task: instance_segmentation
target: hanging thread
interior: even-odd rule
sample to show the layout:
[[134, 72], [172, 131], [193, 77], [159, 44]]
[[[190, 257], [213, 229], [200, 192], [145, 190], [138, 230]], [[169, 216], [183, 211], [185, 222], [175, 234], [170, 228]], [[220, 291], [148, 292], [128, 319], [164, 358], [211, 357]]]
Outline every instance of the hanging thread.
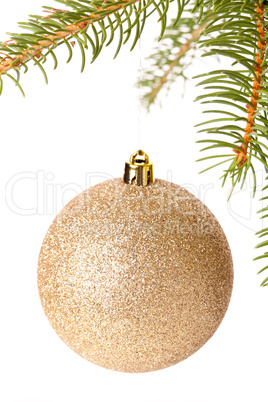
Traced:
[[141, 134], [142, 127], [141, 120], [142, 120], [141, 116], [142, 112], [142, 84], [143, 80], [142, 67], [142, 62], [141, 37], [139, 37], [139, 76], [139, 96], [138, 115], [138, 139], [137, 137], [138, 145], [137, 143], [138, 148], [142, 148], [142, 132]]

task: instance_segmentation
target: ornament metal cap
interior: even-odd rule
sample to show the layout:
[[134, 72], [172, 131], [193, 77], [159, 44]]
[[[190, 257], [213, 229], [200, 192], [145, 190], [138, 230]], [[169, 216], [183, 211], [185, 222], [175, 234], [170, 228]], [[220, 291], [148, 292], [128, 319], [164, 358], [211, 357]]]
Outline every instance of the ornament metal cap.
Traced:
[[125, 183], [130, 184], [135, 184], [139, 186], [146, 186], [154, 183], [153, 165], [150, 161], [148, 156], [143, 150], [138, 150], [131, 155], [129, 161], [125, 163], [125, 168], [124, 175], [123, 179]]

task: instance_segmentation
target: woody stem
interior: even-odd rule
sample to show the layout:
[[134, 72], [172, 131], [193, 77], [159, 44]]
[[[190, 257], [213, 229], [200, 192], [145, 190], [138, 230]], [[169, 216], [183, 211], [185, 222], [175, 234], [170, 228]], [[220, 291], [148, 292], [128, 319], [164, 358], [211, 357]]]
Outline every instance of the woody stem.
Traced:
[[261, 88], [261, 77], [263, 70], [262, 65], [264, 58], [266, 47], [266, 43], [265, 36], [266, 30], [264, 26], [264, 6], [263, 2], [258, 4], [255, 4], [258, 17], [256, 17], [257, 23], [257, 29], [261, 39], [257, 43], [258, 51], [255, 53], [256, 57], [256, 63], [254, 67], [256, 73], [256, 77], [253, 77], [252, 91], [252, 95], [250, 99], [250, 105], [246, 105], [247, 111], [248, 111], [247, 120], [248, 121], [245, 130], [244, 139], [244, 143], [240, 147], [241, 151], [233, 150], [237, 155], [237, 160], [240, 161], [238, 165], [240, 167], [244, 165], [247, 160], [248, 150], [250, 142], [250, 136], [252, 132], [255, 121], [254, 117], [258, 104], [259, 92], [258, 92]]

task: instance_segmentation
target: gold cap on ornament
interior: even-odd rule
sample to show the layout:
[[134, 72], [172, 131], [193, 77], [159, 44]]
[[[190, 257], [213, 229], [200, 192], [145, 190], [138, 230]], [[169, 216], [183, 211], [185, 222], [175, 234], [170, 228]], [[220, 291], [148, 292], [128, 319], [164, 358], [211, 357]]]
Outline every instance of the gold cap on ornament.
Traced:
[[129, 161], [125, 163], [125, 169], [123, 178], [125, 183], [130, 184], [135, 184], [139, 186], [146, 186], [154, 183], [153, 165], [150, 161], [148, 156], [143, 150], [138, 150], [131, 155]]

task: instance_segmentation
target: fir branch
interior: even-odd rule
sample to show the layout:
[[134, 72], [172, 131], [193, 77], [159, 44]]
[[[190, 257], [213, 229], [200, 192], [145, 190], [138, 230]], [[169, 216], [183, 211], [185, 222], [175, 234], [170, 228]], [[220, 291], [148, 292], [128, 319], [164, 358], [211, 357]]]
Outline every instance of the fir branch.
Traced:
[[244, 139], [244, 143], [240, 145], [241, 151], [233, 150], [237, 154], [236, 158], [239, 162], [237, 167], [241, 167], [247, 162], [248, 156], [248, 150], [250, 142], [250, 137], [252, 132], [254, 132], [255, 116], [258, 106], [259, 91], [262, 89], [262, 74], [264, 70], [262, 66], [263, 66], [265, 57], [266, 47], [266, 38], [265, 40], [266, 32], [265, 21], [263, 16], [264, 14], [264, 4], [259, 3], [259, 5], [256, 4], [256, 11], [260, 17], [256, 17], [259, 36], [257, 43], [256, 62], [254, 68], [256, 73], [253, 78], [252, 91], [252, 95], [250, 99], [250, 105], [247, 104], [246, 107], [248, 112], [247, 119], [248, 122], [245, 129]]
[[[181, 59], [187, 52], [191, 47], [192, 43], [197, 41], [201, 32], [202, 32], [206, 25], [207, 24], [202, 24], [197, 28], [193, 31], [189, 39], [187, 39], [186, 43], [182, 44], [179, 50], [175, 55], [175, 56], [174, 60], [170, 63], [167, 70], [163, 75], [156, 83], [154, 88], [149, 93], [144, 96], [144, 101], [147, 103], [148, 107], [154, 102], [158, 94], [162, 89], [164, 85], [165, 84], [166, 84], [170, 76], [174, 70], [178, 65]], [[172, 48], [171, 45], [170, 48]]]
[[[214, 35], [213, 38], [205, 38], [200, 46], [209, 49], [203, 56], [222, 55], [234, 59], [233, 65], [241, 65], [240, 69], [226, 70], [219, 70], [198, 76], [204, 79], [197, 85], [202, 85], [205, 91], [210, 90], [196, 98], [204, 104], [219, 104], [237, 109], [230, 115], [225, 109], [213, 110], [213, 113], [219, 114], [219, 119], [206, 121], [201, 124], [209, 127], [198, 132], [207, 132], [207, 137], [214, 136], [212, 140], [208, 139], [197, 142], [212, 144], [202, 149], [208, 151], [217, 148], [229, 148], [233, 145], [233, 149], [236, 155], [231, 161], [224, 159], [230, 163], [223, 176], [223, 185], [226, 181], [227, 177], [231, 177], [233, 189], [238, 182], [243, 186], [247, 174], [250, 169], [255, 176], [253, 158], [262, 162], [267, 170], [267, 151], [260, 138], [267, 135], [267, 117], [264, 109], [266, 80], [265, 73], [267, 69], [266, 54], [266, 36], [265, 5], [259, 1], [257, 7], [254, 0], [243, 1], [235, 0], [230, 3], [217, 1], [211, 15], [211, 19], [204, 31], [204, 35]], [[216, 125], [212, 123], [224, 121], [224, 125]], [[230, 138], [230, 142], [221, 139], [223, 136]], [[208, 160], [213, 154], [201, 159]], [[220, 139], [215, 141], [215, 135], [219, 135]], [[211, 113], [209, 109], [204, 113]], [[226, 124], [229, 120], [230, 124]]]
[[158, 95], [165, 85], [172, 83], [179, 75], [187, 80], [185, 73], [189, 64], [192, 64], [196, 54], [195, 50], [198, 39], [207, 22], [203, 24], [198, 22], [200, 18], [200, 9], [193, 14], [189, 14], [186, 10], [178, 21], [172, 20], [171, 24], [167, 27], [166, 32], [159, 46], [155, 49], [155, 53], [148, 57], [150, 64], [144, 72], [142, 80], [136, 85], [141, 87], [144, 92], [143, 99], [143, 104], [149, 109], [151, 105], [155, 102]]
[[[159, 39], [163, 37], [166, 27], [166, 17], [171, 0], [159, 0], [159, 4], [152, 0], [104, 0], [95, 0], [91, 1], [85, 0], [56, 0], [70, 9], [63, 9], [48, 7], [43, 7], [47, 15], [31, 15], [28, 21], [18, 24], [21, 28], [26, 29], [28, 33], [11, 34], [8, 41], [0, 43], [0, 94], [3, 89], [3, 75], [15, 70], [19, 71], [22, 66], [28, 71], [27, 64], [31, 60], [39, 67], [47, 82], [47, 77], [43, 65], [49, 56], [53, 57], [55, 69], [58, 65], [57, 57], [54, 52], [59, 45], [66, 44], [69, 53], [68, 62], [72, 59], [72, 47], [76, 41], [81, 51], [82, 60], [81, 71], [85, 68], [85, 50], [90, 45], [92, 52], [92, 62], [98, 57], [104, 45], [108, 46], [115, 39], [115, 31], [118, 31], [118, 44], [115, 54], [115, 58], [118, 54], [122, 45], [128, 41], [133, 30], [134, 34], [131, 50], [134, 48], [143, 30], [145, 22], [152, 13], [158, 11], [161, 28]], [[178, 9], [176, 19], [179, 20], [185, 6], [191, 0], [177, 0]], [[20, 89], [19, 78], [12, 76], [16, 84]]]
[[[71, 38], [74, 37], [81, 43], [77, 34], [85, 34], [89, 27], [95, 23], [111, 15], [115, 15], [123, 8], [139, 1], [137, 0], [130, 1], [124, 0], [120, 2], [112, 2], [116, 5], [103, 5], [99, 2], [95, 2], [95, 7], [84, 7], [83, 12], [77, 15], [77, 9], [75, 15], [66, 10], [46, 7], [44, 9], [51, 14], [45, 17], [41, 16], [33, 16], [34, 19], [30, 19], [28, 23], [20, 23], [21, 27], [30, 29], [34, 32], [31, 34], [11, 34], [11, 40], [1, 44], [1, 50], [7, 50], [5, 56], [0, 62], [0, 75], [16, 67], [19, 67], [35, 57], [39, 59], [44, 50], [53, 48]], [[26, 48], [12, 56], [18, 46]], [[66, 5], [72, 5], [75, 10], [78, 7], [71, 2], [65, 1]], [[72, 20], [72, 23], [65, 23], [74, 17], [76, 18], [81, 17], [78, 21]], [[95, 53], [99, 54], [100, 47], [95, 48]], [[85, 11], [92, 11], [84, 17]]]
[[[255, 192], [257, 182], [254, 159], [262, 163], [266, 172], [268, 172], [268, 154], [267, 91], [267, 80], [266, 75], [268, 67], [267, 60], [267, 21], [268, 9], [266, 2], [251, 0], [245, 1], [235, 0], [231, 2], [224, 2], [216, 0], [211, 20], [207, 25], [203, 33], [202, 47], [209, 49], [203, 56], [220, 55], [226, 56], [234, 60], [233, 66], [240, 66], [239, 70], [235, 68], [229, 70], [225, 69], [214, 71], [198, 76], [203, 80], [197, 85], [202, 85], [205, 92], [196, 99], [207, 105], [219, 104], [221, 108], [214, 110], [207, 109], [204, 113], [217, 113], [219, 118], [203, 122], [198, 125], [207, 127], [198, 131], [206, 134], [206, 139], [197, 142], [207, 144], [201, 151], [212, 151], [214, 153], [198, 160], [214, 160], [215, 156], [221, 160], [204, 170], [212, 168], [220, 164], [229, 163], [222, 177], [224, 185], [228, 177], [231, 177], [232, 188], [231, 195], [235, 186], [240, 183], [242, 188], [249, 170], [253, 175]], [[234, 158], [230, 153], [215, 155], [215, 149], [232, 149], [235, 154]], [[262, 215], [262, 219], [268, 217], [268, 206], [259, 211]], [[260, 238], [268, 235], [268, 227], [257, 233]], [[268, 246], [268, 241], [264, 241], [257, 245], [257, 249]], [[268, 252], [263, 252], [256, 260], [268, 257]], [[261, 286], [268, 286], [268, 277], [262, 281]], [[258, 272], [261, 273], [267, 270], [267, 265]], [[233, 109], [229, 111], [229, 107]]]

